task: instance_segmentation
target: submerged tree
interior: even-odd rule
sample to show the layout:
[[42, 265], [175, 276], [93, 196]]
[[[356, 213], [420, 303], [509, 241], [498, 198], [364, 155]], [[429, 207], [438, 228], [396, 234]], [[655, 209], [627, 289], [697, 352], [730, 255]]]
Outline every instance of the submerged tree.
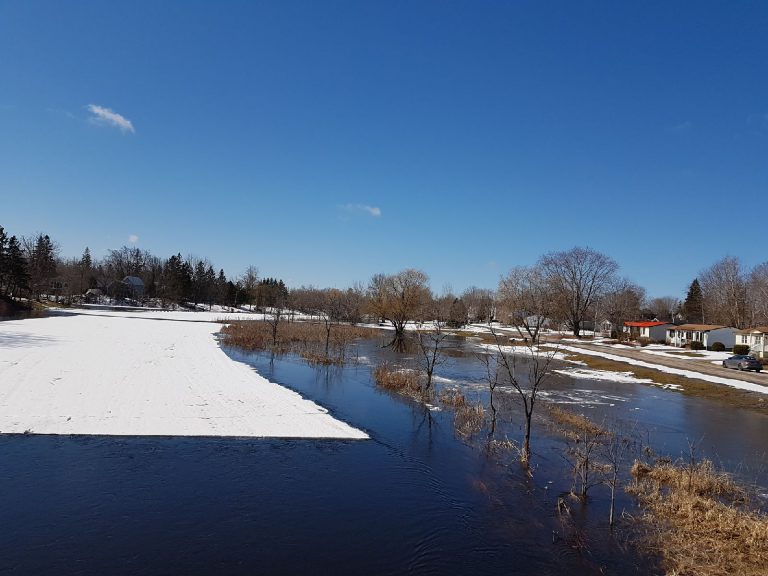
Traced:
[[530, 341], [523, 345], [508, 347], [503, 346], [500, 335], [492, 329], [496, 348], [496, 365], [500, 378], [504, 384], [510, 385], [515, 391], [524, 411], [524, 438], [521, 450], [521, 463], [529, 465], [531, 453], [530, 445], [532, 426], [532, 420], [539, 393], [551, 373], [553, 361], [557, 353], [557, 346], [545, 350], [541, 347]]
[[[438, 301], [433, 301], [432, 305], [427, 310], [428, 322], [421, 325], [417, 330], [416, 341], [420, 355], [421, 365], [426, 376], [425, 389], [426, 394], [430, 392], [435, 368], [446, 361], [445, 342], [448, 335], [444, 328], [445, 322], [445, 306]], [[450, 306], [447, 312], [450, 316]]]
[[394, 335], [390, 345], [398, 351], [404, 350], [405, 342], [405, 330], [407, 323], [419, 318], [425, 304], [430, 301], [431, 295], [428, 286], [428, 277], [423, 271], [412, 269], [407, 269], [393, 275], [377, 274], [371, 280], [368, 287], [369, 309], [370, 313], [385, 321], [390, 322], [394, 328]]

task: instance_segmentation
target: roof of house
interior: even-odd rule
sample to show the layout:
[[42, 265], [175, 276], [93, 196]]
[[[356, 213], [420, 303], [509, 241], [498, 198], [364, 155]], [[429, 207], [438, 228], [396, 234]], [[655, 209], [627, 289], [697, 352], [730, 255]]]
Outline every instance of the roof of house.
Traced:
[[710, 331], [730, 327], [719, 325], [695, 324], [685, 324], [674, 327], [674, 329], [678, 330], [689, 331]]
[[750, 334], [757, 333], [768, 334], [768, 326], [757, 326], [759, 327], [754, 327], [740, 330], [736, 333], [740, 334]]
[[124, 283], [130, 284], [134, 286], [139, 286], [143, 287], [144, 283], [142, 279], [138, 277], [134, 276], [126, 276], [123, 280]]
[[652, 327], [664, 325], [670, 324], [666, 322], [656, 321], [625, 321], [624, 325], [628, 327]]

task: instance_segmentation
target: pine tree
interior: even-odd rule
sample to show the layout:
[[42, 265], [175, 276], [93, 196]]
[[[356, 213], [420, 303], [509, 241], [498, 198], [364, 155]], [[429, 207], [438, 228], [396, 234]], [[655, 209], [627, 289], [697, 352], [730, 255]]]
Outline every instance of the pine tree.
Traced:
[[27, 263], [25, 259], [19, 242], [15, 236], [12, 236], [8, 242], [6, 255], [7, 259], [8, 281], [7, 290], [10, 295], [14, 296], [18, 296], [20, 292], [29, 290], [29, 274], [27, 268]]
[[687, 322], [691, 322], [704, 323], [704, 318], [703, 295], [698, 279], [694, 279], [691, 284], [688, 290], [687, 296], [683, 305], [683, 313]]
[[[79, 283], [80, 281], [79, 292], [81, 294], [87, 289], [86, 286], [90, 287], [90, 278], [92, 267], [92, 259], [90, 253], [89, 248], [86, 246], [79, 263]], [[85, 282], [87, 278], [88, 282]]]
[[39, 234], [36, 239], [29, 258], [29, 272], [31, 279], [32, 289], [35, 297], [39, 300], [41, 295], [50, 285], [50, 283], [56, 274], [55, 250], [52, 241], [48, 235]]
[[8, 277], [7, 236], [2, 226], [0, 226], [0, 297], [5, 296], [7, 292], [9, 278]]

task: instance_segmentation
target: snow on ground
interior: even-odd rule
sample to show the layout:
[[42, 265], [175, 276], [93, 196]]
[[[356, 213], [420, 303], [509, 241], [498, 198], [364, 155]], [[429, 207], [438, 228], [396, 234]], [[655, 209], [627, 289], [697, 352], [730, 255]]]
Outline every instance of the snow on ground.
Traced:
[[504, 354], [517, 354], [523, 356], [529, 356], [533, 354], [539, 354], [542, 358], [549, 357], [550, 359], [567, 361], [567, 355], [562, 352], [565, 348], [561, 346], [551, 345], [556, 348], [532, 346], [512, 346], [483, 343], [478, 343], [477, 347], [487, 351], [490, 353], [496, 352], [500, 352]]
[[45, 318], [0, 322], [0, 433], [127, 435], [338, 438], [365, 439], [367, 434], [331, 417], [325, 409], [289, 390], [265, 379], [246, 364], [232, 360], [218, 347], [216, 334], [221, 326], [216, 320], [250, 317], [254, 315], [150, 311], [145, 312], [83, 310], [60, 314]]
[[608, 381], [622, 383], [633, 383], [650, 384], [661, 387], [662, 389], [683, 390], [682, 386], [675, 384], [660, 384], [650, 379], [637, 377], [633, 372], [623, 372], [577, 368], [570, 368], [568, 369], [554, 370], [554, 372], [574, 378], [578, 378]]
[[658, 370], [666, 373], [678, 375], [685, 377], [708, 381], [714, 383], [721, 384], [740, 389], [764, 394], [768, 394], [768, 386], [733, 379], [710, 375], [692, 370], [684, 370], [651, 363], [621, 356], [614, 355], [600, 351], [589, 350], [584, 348], [568, 346], [560, 346], [559, 350], [567, 351], [579, 354], [602, 357], [607, 359], [647, 368]]
[[582, 368], [555, 369], [553, 372], [568, 376], [575, 378], [579, 378], [595, 380], [603, 380], [622, 383], [653, 383], [653, 380], [649, 379], [639, 378], [632, 372], [620, 372], [601, 370], [597, 370]]
[[[662, 356], [684, 360], [690, 360], [694, 361], [701, 360], [709, 360], [719, 364], [725, 359], [733, 355], [733, 352], [720, 352], [704, 350], [691, 352], [690, 351], [668, 346], [661, 346], [654, 349], [650, 349], [640, 348], [639, 350], [646, 354]], [[695, 356], [689, 355], [694, 353]]]

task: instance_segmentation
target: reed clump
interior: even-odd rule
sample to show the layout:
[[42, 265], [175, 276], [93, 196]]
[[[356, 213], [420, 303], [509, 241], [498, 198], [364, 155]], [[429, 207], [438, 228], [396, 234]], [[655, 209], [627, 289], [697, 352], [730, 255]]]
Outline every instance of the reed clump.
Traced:
[[459, 435], [466, 436], [470, 436], [480, 431], [485, 423], [485, 408], [482, 403], [468, 401], [465, 396], [460, 390], [453, 388], [446, 388], [441, 391], [439, 395], [439, 400], [444, 406], [448, 406], [454, 408], [454, 428]]
[[418, 401], [423, 402], [430, 400], [433, 394], [433, 390], [427, 390], [422, 385], [422, 378], [418, 370], [399, 367], [389, 363], [385, 362], [376, 366], [373, 372], [374, 380], [380, 387], [408, 397]]
[[736, 483], [729, 475], [715, 469], [711, 461], [703, 460], [699, 462], [675, 462], [663, 461], [652, 464], [636, 460], [630, 471], [635, 483], [626, 490], [636, 496], [645, 510], [639, 520], [641, 525], [640, 544], [659, 555], [668, 574], [711, 576], [725, 574], [755, 576], [768, 574], [768, 514], [749, 505], [748, 492]]

